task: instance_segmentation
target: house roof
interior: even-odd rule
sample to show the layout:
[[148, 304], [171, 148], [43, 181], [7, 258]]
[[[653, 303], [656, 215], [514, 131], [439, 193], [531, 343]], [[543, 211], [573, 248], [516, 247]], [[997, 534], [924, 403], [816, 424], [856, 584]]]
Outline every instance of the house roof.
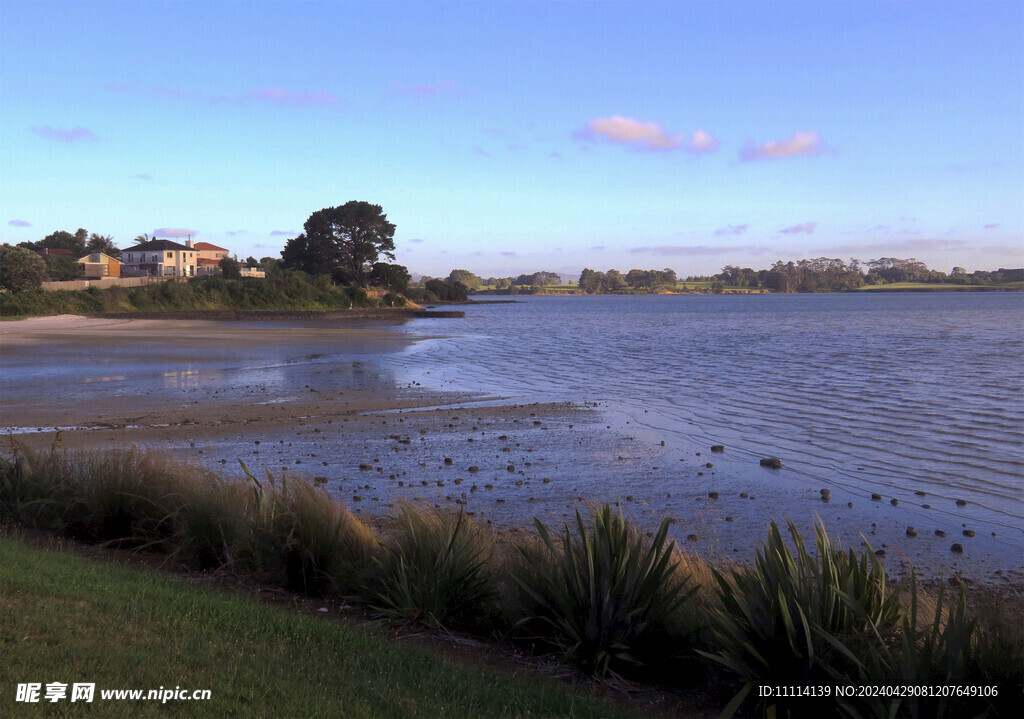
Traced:
[[81, 263], [99, 263], [105, 261], [112, 261], [120, 263], [118, 259], [103, 253], [96, 252], [88, 255], [81, 258], [76, 262]]
[[204, 266], [210, 265], [211, 266], [215, 266], [219, 265], [220, 260], [209, 258], [197, 258], [197, 264]]
[[160, 251], [172, 250], [177, 251], [193, 251], [194, 249], [169, 240], [160, 239], [147, 242], [122, 250], [122, 252], [137, 252]]
[[199, 242], [194, 244], [194, 249], [202, 251], [219, 251], [230, 252], [227, 248], [220, 247], [206, 242]]

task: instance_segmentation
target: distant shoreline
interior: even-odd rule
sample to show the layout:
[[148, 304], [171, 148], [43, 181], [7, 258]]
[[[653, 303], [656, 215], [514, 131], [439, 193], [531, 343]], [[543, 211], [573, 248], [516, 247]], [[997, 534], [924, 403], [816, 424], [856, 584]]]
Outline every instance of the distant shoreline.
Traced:
[[252, 321], [321, 319], [326, 320], [400, 320], [418, 318], [465, 318], [465, 311], [444, 311], [404, 308], [355, 308], [339, 310], [194, 310], [172, 311], [144, 311], [88, 314], [88, 317], [99, 319], [142, 319], [165, 320], [245, 320]]

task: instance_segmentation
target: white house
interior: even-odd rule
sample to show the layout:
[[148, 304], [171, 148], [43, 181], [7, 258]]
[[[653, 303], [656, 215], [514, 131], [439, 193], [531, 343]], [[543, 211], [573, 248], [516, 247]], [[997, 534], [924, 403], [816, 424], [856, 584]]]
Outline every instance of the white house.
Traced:
[[167, 240], [156, 239], [122, 250], [121, 259], [121, 276], [186, 277], [196, 276], [198, 253], [195, 248]]

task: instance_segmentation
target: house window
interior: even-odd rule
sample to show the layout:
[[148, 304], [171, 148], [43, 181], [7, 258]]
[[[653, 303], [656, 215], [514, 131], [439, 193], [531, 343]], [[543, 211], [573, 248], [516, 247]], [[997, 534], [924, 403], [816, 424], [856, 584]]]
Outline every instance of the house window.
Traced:
[[173, 257], [173, 253], [169, 251], [166, 254], [166, 255], [168, 259], [172, 259]]
[[158, 261], [158, 257], [160, 257], [156, 254], [153, 254], [152, 257], [152, 262], [157, 263]]
[[128, 261], [129, 263], [133, 262], [133, 255], [134, 254], [130, 253], [128, 255]]

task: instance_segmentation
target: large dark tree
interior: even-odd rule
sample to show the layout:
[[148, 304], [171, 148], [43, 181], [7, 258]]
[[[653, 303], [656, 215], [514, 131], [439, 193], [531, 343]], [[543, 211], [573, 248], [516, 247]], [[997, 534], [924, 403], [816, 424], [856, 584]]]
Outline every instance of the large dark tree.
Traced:
[[18, 292], [38, 290], [47, 275], [47, 267], [45, 262], [33, 251], [5, 244], [0, 246], [0, 289], [6, 290], [10, 292]]
[[287, 242], [282, 254], [282, 262], [287, 268], [298, 269], [314, 275], [327, 274], [340, 281], [364, 286], [370, 278], [373, 265], [381, 255], [394, 260], [394, 224], [388, 221], [380, 206], [361, 201], [351, 201], [339, 207], [326, 208], [313, 213], [304, 224], [304, 233]]

